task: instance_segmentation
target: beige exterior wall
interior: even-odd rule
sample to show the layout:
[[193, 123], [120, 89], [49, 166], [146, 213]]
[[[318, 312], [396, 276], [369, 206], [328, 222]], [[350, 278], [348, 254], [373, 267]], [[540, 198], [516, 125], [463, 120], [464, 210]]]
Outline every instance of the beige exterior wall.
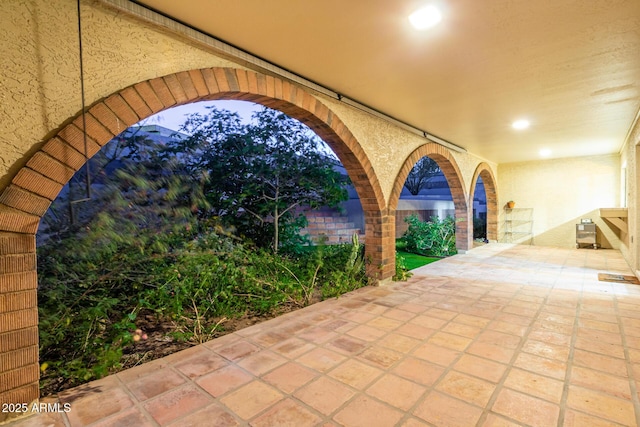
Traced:
[[[620, 155], [602, 155], [506, 164], [499, 165], [498, 184], [501, 206], [511, 199], [516, 202], [516, 208], [533, 208], [533, 244], [542, 246], [565, 247], [574, 247], [576, 242], [575, 225], [583, 218], [591, 218], [598, 226], [598, 242], [605, 248], [620, 248], [622, 240], [626, 238], [614, 227], [600, 218], [598, 208], [620, 207]], [[504, 234], [504, 209], [499, 221]]]
[[625, 145], [621, 152], [621, 171], [622, 173], [624, 196], [621, 195], [622, 202], [628, 207], [628, 216], [627, 221], [629, 230], [627, 238], [622, 241], [620, 248], [621, 252], [636, 275], [640, 278], [640, 254], [638, 250], [638, 232], [640, 229], [640, 217], [637, 213], [640, 206], [640, 199], [638, 181], [639, 176], [638, 169], [638, 157], [640, 149], [640, 121], [636, 121], [634, 128], [630, 132]]
[[[0, 81], [7, 85], [0, 92], [0, 190], [5, 187], [32, 153], [64, 124], [77, 115], [81, 109], [76, 9], [75, 2], [62, 0], [11, 0], [0, 9], [0, 21], [9, 25], [1, 30], [7, 42], [0, 44]], [[88, 106], [128, 86], [156, 77], [187, 70], [212, 67], [246, 68], [222, 57], [205, 46], [109, 8], [96, 1], [85, 1], [82, 5], [82, 19], [85, 86], [85, 99]], [[427, 140], [336, 100], [318, 96], [347, 126], [363, 147], [378, 177], [387, 202], [395, 179], [405, 159], [420, 145], [427, 144]], [[473, 155], [455, 153], [455, 159], [459, 161], [465, 188], [468, 193], [475, 167], [483, 160]]]

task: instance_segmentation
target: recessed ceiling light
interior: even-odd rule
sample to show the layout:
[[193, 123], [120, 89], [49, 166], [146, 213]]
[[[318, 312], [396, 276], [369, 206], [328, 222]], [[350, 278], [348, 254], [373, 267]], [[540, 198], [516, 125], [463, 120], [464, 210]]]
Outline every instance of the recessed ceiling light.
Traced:
[[541, 149], [539, 152], [539, 155], [542, 157], [549, 157], [551, 155], [552, 151], [550, 149], [546, 148], [545, 149]]
[[524, 119], [519, 119], [521, 120], [517, 120], [512, 123], [512, 127], [517, 130], [523, 130], [529, 128], [530, 124], [530, 123], [528, 120]]
[[409, 20], [414, 27], [419, 30], [422, 30], [430, 28], [438, 24], [441, 20], [442, 16], [439, 10], [433, 5], [429, 5], [416, 11], [409, 16]]

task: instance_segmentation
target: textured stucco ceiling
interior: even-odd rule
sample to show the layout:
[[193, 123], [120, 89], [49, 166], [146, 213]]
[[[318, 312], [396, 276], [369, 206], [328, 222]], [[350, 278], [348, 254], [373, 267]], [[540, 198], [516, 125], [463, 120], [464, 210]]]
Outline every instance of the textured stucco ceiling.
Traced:
[[[618, 152], [640, 107], [640, 0], [344, 0], [143, 0], [138, 2], [398, 119], [464, 147], [470, 152], [499, 163], [540, 159], [539, 151], [544, 148], [552, 150], [551, 158]], [[429, 3], [437, 3], [443, 12], [443, 21], [433, 29], [420, 32], [411, 27], [407, 18], [411, 12]], [[513, 131], [511, 121], [526, 116], [531, 122], [530, 130], [522, 132]]]

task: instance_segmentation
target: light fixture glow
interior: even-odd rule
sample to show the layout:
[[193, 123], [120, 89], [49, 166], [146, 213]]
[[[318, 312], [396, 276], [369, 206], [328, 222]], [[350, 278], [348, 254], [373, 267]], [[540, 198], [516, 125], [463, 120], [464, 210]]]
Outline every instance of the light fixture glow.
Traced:
[[512, 127], [517, 130], [523, 130], [529, 128], [530, 124], [530, 123], [528, 120], [524, 119], [519, 119], [521, 120], [517, 120], [512, 123]]
[[416, 11], [409, 16], [409, 20], [414, 27], [419, 30], [422, 30], [430, 28], [438, 24], [441, 20], [442, 16], [439, 10], [433, 5], [429, 5]]
[[551, 155], [552, 151], [550, 149], [546, 148], [545, 149], [541, 149], [539, 152], [539, 155], [542, 157], [549, 157]]

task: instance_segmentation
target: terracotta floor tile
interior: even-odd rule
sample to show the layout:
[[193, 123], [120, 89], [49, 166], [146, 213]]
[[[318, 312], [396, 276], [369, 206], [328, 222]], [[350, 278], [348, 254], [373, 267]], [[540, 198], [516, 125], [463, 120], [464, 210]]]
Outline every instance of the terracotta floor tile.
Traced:
[[269, 331], [251, 337], [251, 341], [260, 346], [266, 348], [270, 347], [274, 345], [279, 344], [289, 339], [290, 335], [283, 332]]
[[294, 396], [311, 407], [324, 414], [328, 415], [334, 412], [355, 395], [356, 393], [346, 386], [332, 379], [326, 377], [322, 377], [317, 380], [305, 386], [296, 392]]
[[338, 336], [338, 333], [329, 329], [318, 327], [318, 328], [307, 329], [303, 333], [298, 335], [298, 337], [316, 344], [321, 344], [330, 340]]
[[385, 317], [376, 317], [376, 318], [368, 322], [367, 321], [367, 325], [384, 331], [392, 331], [405, 323], [403, 322]]
[[127, 386], [132, 393], [140, 402], [156, 396], [185, 383], [185, 379], [170, 368], [165, 368], [157, 371], [156, 372], [131, 382]]
[[196, 383], [210, 394], [215, 397], [221, 396], [225, 393], [251, 381], [254, 377], [236, 366], [231, 365], [204, 376], [197, 379]]
[[246, 357], [239, 362], [238, 365], [252, 374], [256, 376], [259, 376], [285, 363], [288, 360], [268, 350], [264, 350]]
[[224, 358], [203, 347], [202, 346], [202, 351], [182, 360], [174, 362], [173, 366], [184, 374], [190, 378], [195, 378], [216, 370], [227, 365], [228, 363]]
[[536, 321], [531, 327], [531, 333], [529, 334], [529, 338], [535, 339], [540, 341], [549, 342], [560, 345], [569, 345], [574, 327], [573, 325], [568, 325], [546, 321]]
[[455, 322], [477, 327], [479, 328], [483, 328], [490, 324], [491, 320], [483, 317], [475, 316], [467, 314], [460, 314], [454, 318]]
[[458, 351], [462, 351], [467, 348], [472, 341], [472, 339], [444, 332], [437, 332], [428, 339], [428, 343], [438, 346], [447, 348], [453, 350]]
[[502, 389], [498, 395], [496, 401], [491, 409], [495, 412], [530, 426], [541, 427], [553, 427], [557, 426], [560, 410], [559, 406], [518, 392], [507, 389]]
[[454, 369], [495, 383], [499, 382], [506, 370], [507, 366], [503, 364], [485, 359], [473, 355], [465, 354], [460, 357], [460, 359], [454, 364]]
[[631, 399], [631, 392], [628, 379], [615, 376], [591, 369], [578, 366], [573, 366], [571, 373], [570, 383], [579, 386], [593, 390], [600, 391], [620, 398]]
[[238, 341], [240, 342], [235, 342], [225, 347], [215, 350], [219, 354], [225, 358], [232, 361], [236, 362], [250, 355], [259, 351], [260, 349], [259, 347], [246, 341]]
[[616, 422], [626, 426], [635, 426], [636, 422], [633, 404], [626, 400], [621, 399], [602, 393], [576, 386], [570, 385], [567, 400], [567, 406], [587, 414]]
[[353, 387], [362, 390], [383, 373], [383, 371], [368, 364], [352, 359], [343, 363], [328, 373], [329, 376], [345, 384]]
[[495, 388], [495, 384], [457, 372], [451, 371], [437, 384], [436, 389], [445, 394], [478, 406], [483, 407], [487, 404]]
[[[145, 417], [140, 410], [136, 408], [133, 408], [124, 412], [120, 412], [114, 416], [104, 419], [96, 424], [92, 424], [92, 427], [152, 427], [156, 424]], [[49, 427], [54, 427], [50, 424], [40, 424]]]
[[593, 427], [619, 427], [623, 425], [615, 423], [610, 420], [606, 420], [601, 418], [594, 417], [580, 412], [569, 409], [567, 409], [564, 420], [563, 427], [586, 427], [584, 426]]
[[532, 354], [547, 358], [561, 361], [565, 361], [569, 358], [570, 348], [566, 346], [562, 346], [553, 344], [530, 339], [527, 339], [524, 344], [521, 351]]
[[402, 377], [427, 386], [431, 386], [438, 380], [445, 370], [443, 367], [415, 358], [409, 357], [400, 362], [393, 370], [393, 372]]
[[320, 417], [302, 406], [291, 399], [286, 399], [275, 405], [269, 411], [254, 419], [251, 423], [251, 427], [273, 427], [275, 426], [284, 427], [315, 426], [323, 420]]
[[13, 427], [93, 425], [103, 427], [140, 425], [211, 426], [307, 426], [339, 427], [349, 425], [421, 427], [426, 426], [510, 426], [563, 425], [568, 427], [635, 426], [640, 403], [640, 287], [597, 282], [598, 270], [630, 274], [619, 252], [611, 250], [591, 251], [516, 245], [492, 244], [419, 268], [409, 281], [366, 288], [292, 312], [62, 394], [60, 402], [73, 401], [71, 414], [41, 414], [9, 425]]
[[624, 353], [624, 348], [620, 345], [613, 344], [597, 340], [590, 339], [586, 339], [580, 336], [576, 339], [575, 346], [576, 348], [609, 356], [618, 358], [623, 359], [625, 358]]
[[387, 332], [371, 326], [365, 325], [360, 325], [348, 331], [347, 335], [357, 338], [364, 341], [370, 342], [375, 341], [386, 334]]
[[476, 407], [436, 392], [431, 392], [425, 399], [414, 411], [413, 414], [422, 419], [430, 423], [440, 427], [450, 427], [475, 426], [477, 422], [482, 414], [482, 409]]
[[156, 398], [146, 401], [143, 405], [144, 409], [161, 425], [165, 425], [176, 419], [191, 413], [212, 403], [212, 399], [193, 385], [188, 385], [177, 389], [172, 390]]
[[346, 356], [330, 350], [322, 348], [317, 348], [297, 358], [297, 362], [320, 372], [325, 372], [331, 369], [346, 359]]
[[436, 308], [429, 308], [428, 310], [424, 312], [425, 315], [442, 319], [449, 321], [458, 316], [458, 313], [454, 311], [444, 309]]
[[397, 309], [403, 311], [413, 313], [421, 313], [428, 309], [428, 306], [422, 305], [420, 304], [406, 303], [398, 306]]
[[516, 423], [512, 421], [502, 417], [494, 414], [488, 414], [486, 420], [480, 425], [483, 427], [522, 427], [522, 424]]
[[403, 354], [387, 348], [377, 346], [373, 346], [366, 349], [358, 355], [358, 359], [367, 361], [381, 368], [388, 369], [399, 360], [405, 356]]
[[120, 372], [115, 375], [125, 384], [134, 381], [140, 378], [155, 372], [160, 369], [162, 369], [170, 365], [163, 357], [162, 359], [157, 359], [143, 364]]
[[586, 367], [619, 376], [623, 377], [627, 376], [627, 368], [625, 360], [607, 356], [578, 349], [574, 349], [573, 362], [576, 365]]
[[425, 423], [415, 418], [410, 418], [406, 420], [406, 421], [399, 425], [399, 427], [428, 427], [430, 426]]
[[447, 320], [442, 319], [424, 315], [420, 315], [407, 322], [410, 324], [421, 326], [425, 328], [432, 329], [439, 329], [443, 327], [447, 322]]
[[59, 398], [61, 404], [70, 403], [71, 409], [67, 416], [72, 425], [86, 425], [122, 411], [127, 410], [133, 406], [133, 402], [128, 394], [124, 391], [116, 377], [106, 377], [104, 379], [92, 382], [70, 390], [60, 393]]
[[167, 426], [173, 427], [200, 427], [204, 426], [211, 427], [235, 427], [240, 425], [239, 421], [223, 407], [219, 403], [215, 403], [187, 415], [183, 418], [178, 419]]
[[481, 328], [452, 321], [444, 327], [443, 326], [442, 331], [448, 333], [462, 336], [470, 339], [474, 339], [482, 330]]
[[417, 315], [411, 312], [400, 309], [392, 308], [394, 309], [389, 309], [383, 312], [382, 316], [401, 321], [405, 322], [411, 319]]
[[549, 359], [526, 353], [520, 353], [514, 363], [514, 366], [532, 372], [561, 380], [565, 380], [566, 371], [567, 367], [565, 362]]
[[436, 330], [415, 324], [409, 322], [401, 326], [394, 331], [395, 333], [400, 334], [411, 337], [421, 340], [425, 340], [429, 337], [436, 332]]
[[524, 326], [512, 323], [505, 322], [496, 320], [491, 322], [487, 327], [488, 329], [513, 335], [521, 337], [525, 335], [529, 328], [528, 326]]
[[220, 402], [236, 414], [243, 419], [247, 420], [251, 418], [283, 399], [283, 395], [275, 388], [260, 381], [252, 381], [221, 398]]
[[333, 417], [339, 423], [345, 426], [356, 427], [391, 426], [395, 425], [403, 416], [403, 412], [380, 403], [375, 400], [363, 395], [356, 398], [352, 401], [343, 409]]
[[426, 391], [426, 387], [421, 386], [407, 380], [394, 375], [385, 375], [366, 390], [366, 393], [397, 408], [407, 411], [421, 398]]
[[473, 342], [465, 352], [475, 355], [494, 361], [501, 363], [509, 363], [515, 352], [514, 350], [491, 344], [479, 342]]
[[319, 373], [293, 362], [289, 362], [273, 370], [273, 371], [262, 377], [262, 379], [286, 393], [289, 394], [293, 392], [316, 377]]
[[359, 324], [364, 324], [373, 319], [377, 317], [373, 314], [359, 311], [349, 311], [341, 315], [342, 319], [343, 318]]
[[516, 368], [512, 368], [509, 372], [503, 386], [552, 402], [559, 404], [561, 400], [564, 386], [564, 382], [543, 376], [527, 371]]
[[514, 349], [518, 347], [522, 339], [519, 336], [508, 334], [502, 332], [491, 330], [486, 330], [478, 336], [477, 342], [495, 345], [506, 348], [510, 349]]
[[583, 339], [612, 344], [620, 346], [622, 345], [622, 339], [621, 334], [617, 333], [585, 328], [579, 328], [577, 333], [578, 339]]

